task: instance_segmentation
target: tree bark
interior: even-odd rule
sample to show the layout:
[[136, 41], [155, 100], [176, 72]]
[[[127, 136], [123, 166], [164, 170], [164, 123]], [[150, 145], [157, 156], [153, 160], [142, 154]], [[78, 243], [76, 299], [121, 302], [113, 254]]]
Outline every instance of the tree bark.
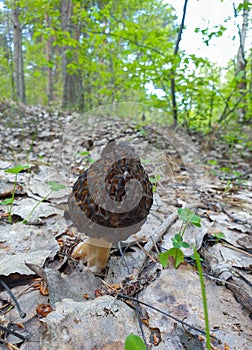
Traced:
[[23, 102], [25, 105], [26, 101], [25, 87], [24, 70], [23, 56], [22, 47], [22, 31], [21, 24], [19, 20], [20, 10], [18, 6], [14, 0], [13, 2], [12, 13], [13, 29], [13, 33], [14, 55], [14, 66], [15, 74], [14, 72], [15, 80], [16, 96], [17, 100]]
[[[46, 43], [46, 58], [48, 63], [47, 70], [47, 98], [49, 103], [52, 102], [54, 97], [53, 92], [53, 72], [52, 63], [51, 65], [53, 55], [52, 54], [53, 47], [52, 44], [52, 38], [50, 35]], [[51, 20], [49, 15], [47, 14], [46, 13], [45, 18], [47, 27], [50, 27], [51, 25]]]
[[[72, 73], [68, 72], [68, 65], [74, 61], [75, 56], [73, 48], [68, 45], [63, 46], [62, 61], [63, 90], [63, 97], [62, 106], [63, 108], [72, 107], [79, 107], [79, 109], [83, 109], [83, 90], [82, 83], [81, 74], [79, 70], [77, 70], [77, 73]], [[61, 23], [63, 31], [68, 31], [73, 39], [72, 6], [72, 0], [62, 0], [61, 11], [62, 15], [62, 19]], [[70, 58], [67, 55], [67, 53], [72, 50], [73, 52]], [[77, 31], [77, 37], [78, 35], [78, 29]], [[76, 38], [77, 40], [80, 38]]]
[[[238, 90], [238, 95], [240, 95], [236, 99], [240, 101], [241, 105], [237, 110], [237, 120], [240, 122], [244, 122], [246, 115], [247, 110], [246, 105], [247, 84], [246, 79], [246, 70], [247, 62], [245, 58], [245, 42], [248, 24], [248, 17], [249, 13], [248, 6], [246, 6], [247, 2], [248, 1], [244, 0], [243, 3], [243, 12], [242, 16], [243, 20], [241, 30], [238, 24], [238, 29], [240, 41], [239, 47], [237, 55], [237, 61], [236, 76], [239, 81], [237, 86]], [[237, 12], [234, 5], [235, 18], [237, 16]]]
[[[176, 89], [175, 80], [176, 68], [175, 70], [172, 66], [171, 75], [171, 91], [172, 107], [174, 123], [177, 124], [178, 120], [178, 113], [176, 99]], [[180, 25], [180, 29], [178, 35], [174, 51], [174, 57], [176, 58], [179, 48], [179, 44], [181, 40], [182, 34], [182, 32], [184, 28], [184, 26], [186, 11], [188, 0], [185, 0], [183, 9], [183, 13], [182, 20]]]

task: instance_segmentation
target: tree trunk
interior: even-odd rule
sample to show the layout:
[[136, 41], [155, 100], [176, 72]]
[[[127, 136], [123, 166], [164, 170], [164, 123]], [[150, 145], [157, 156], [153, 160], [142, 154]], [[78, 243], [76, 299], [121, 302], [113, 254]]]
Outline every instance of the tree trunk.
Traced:
[[[240, 38], [240, 43], [237, 55], [237, 61], [236, 76], [239, 81], [237, 86], [238, 90], [238, 96], [237, 98], [240, 102], [241, 106], [237, 110], [237, 120], [242, 123], [245, 119], [247, 110], [246, 105], [246, 92], [247, 88], [246, 75], [246, 70], [247, 62], [245, 58], [245, 42], [248, 24], [248, 18], [249, 12], [246, 0], [243, 0], [243, 15], [242, 13], [243, 20], [241, 30], [238, 25], [239, 36]], [[237, 16], [236, 9], [235, 9], [235, 16]]]
[[[52, 58], [52, 48], [53, 50], [52, 43], [52, 38], [50, 35], [46, 43], [46, 58], [48, 63], [47, 70], [47, 98], [49, 103], [53, 101], [54, 96], [53, 95], [53, 77]], [[45, 17], [47, 27], [50, 27], [51, 25], [51, 20], [48, 14], [46, 14]]]
[[[83, 92], [81, 74], [79, 70], [77, 70], [77, 73], [70, 73], [67, 68], [70, 63], [74, 61], [75, 57], [74, 52], [72, 54], [70, 59], [67, 54], [70, 50], [74, 51], [74, 49], [66, 44], [63, 48], [62, 59], [62, 65], [63, 87], [63, 98], [62, 107], [65, 108], [70, 107], [74, 107], [78, 106], [79, 108], [83, 109]], [[73, 34], [72, 11], [72, 0], [62, 0], [61, 8], [62, 20], [61, 24], [63, 31], [68, 31], [73, 38]]]
[[[175, 80], [176, 68], [173, 68], [172, 66], [171, 73], [171, 91], [172, 107], [174, 123], [176, 125], [178, 121], [178, 112], [176, 100], [176, 89]], [[179, 47], [180, 40], [181, 42], [182, 33], [184, 26], [186, 11], [188, 0], [185, 0], [184, 3], [182, 20], [181, 22], [179, 31], [175, 47], [174, 51], [174, 55], [175, 59], [178, 53]], [[177, 63], [174, 64], [177, 65]]]
[[19, 20], [20, 10], [18, 6], [14, 0], [13, 5], [12, 12], [13, 28], [13, 32], [14, 54], [15, 84], [16, 92], [16, 96], [17, 100], [26, 103], [25, 87], [24, 72], [23, 54], [22, 49], [22, 32], [21, 25]]

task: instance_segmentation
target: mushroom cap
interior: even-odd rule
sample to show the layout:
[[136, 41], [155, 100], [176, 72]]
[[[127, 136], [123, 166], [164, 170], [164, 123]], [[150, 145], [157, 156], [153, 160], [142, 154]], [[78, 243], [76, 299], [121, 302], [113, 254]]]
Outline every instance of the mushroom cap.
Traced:
[[73, 187], [73, 191], [70, 195], [68, 200], [70, 217], [79, 231], [84, 233], [90, 237], [99, 239], [103, 239], [114, 244], [127, 239], [131, 235], [139, 230], [145, 221], [153, 202], [152, 185], [140, 162], [139, 158], [136, 154], [134, 148], [125, 142], [116, 143], [111, 141], [105, 148], [102, 153], [101, 158], [90, 166], [78, 179]]

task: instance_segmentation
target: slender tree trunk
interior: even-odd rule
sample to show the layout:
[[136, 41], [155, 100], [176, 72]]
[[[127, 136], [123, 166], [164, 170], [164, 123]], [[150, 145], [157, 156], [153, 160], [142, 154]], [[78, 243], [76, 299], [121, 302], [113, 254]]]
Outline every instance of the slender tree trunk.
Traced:
[[[245, 119], [247, 110], [246, 105], [246, 95], [247, 87], [246, 74], [246, 70], [247, 62], [245, 58], [245, 42], [248, 25], [248, 18], [249, 12], [246, 0], [243, 0], [243, 12], [242, 16], [243, 20], [242, 24], [242, 28], [238, 27], [239, 36], [240, 40], [240, 43], [237, 55], [237, 62], [236, 75], [239, 81], [237, 86], [239, 95], [237, 99], [240, 100], [241, 106], [237, 110], [237, 120], [242, 123]], [[235, 18], [237, 17], [237, 13], [234, 5]]]
[[[78, 69], [76, 73], [70, 73], [67, 69], [69, 64], [73, 62], [76, 57], [73, 48], [67, 45], [63, 47], [62, 62], [63, 89], [63, 100], [62, 104], [63, 108], [70, 107], [74, 107], [78, 106], [80, 110], [84, 108], [83, 103], [83, 89], [82, 84], [81, 73]], [[74, 26], [72, 22], [72, 0], [62, 0], [61, 8], [62, 14], [62, 30], [69, 32], [72, 39], [74, 35], [77, 42], [79, 39], [79, 32], [76, 25]], [[71, 49], [73, 52], [70, 59], [67, 54]], [[76, 30], [74, 33], [74, 28]]]
[[[69, 99], [68, 86], [69, 82], [68, 84], [67, 63], [68, 65], [67, 56], [67, 46], [63, 46], [62, 51], [62, 68], [63, 88], [63, 98], [62, 105], [65, 109], [67, 107]], [[69, 31], [70, 33], [70, 29], [72, 10], [72, 1], [70, 0], [62, 0], [61, 5], [61, 22], [62, 30], [65, 31]]]
[[8, 62], [9, 76], [10, 80], [11, 92], [11, 96], [12, 100], [15, 100], [16, 98], [15, 80], [14, 73], [13, 51], [12, 48], [13, 41], [12, 32], [13, 26], [12, 24], [11, 13], [8, 9], [4, 9], [4, 16], [6, 19], [6, 24], [5, 39], [2, 40], [6, 41], [3, 44], [6, 54]]
[[25, 87], [24, 72], [23, 56], [22, 47], [22, 32], [21, 25], [19, 20], [20, 10], [18, 6], [14, 0], [13, 2], [12, 14], [13, 28], [13, 33], [14, 55], [14, 60], [15, 78], [16, 96], [17, 100], [26, 103]]
[[[174, 123], [177, 124], [178, 120], [178, 113], [176, 99], [176, 89], [175, 80], [176, 68], [172, 68], [171, 71], [171, 91], [172, 107]], [[185, 0], [183, 9], [183, 13], [182, 20], [180, 25], [180, 29], [178, 35], [174, 51], [174, 54], [175, 60], [178, 53], [179, 48], [179, 44], [181, 40], [182, 34], [182, 32], [184, 28], [184, 26], [186, 11], [188, 0]], [[175, 65], [177, 64], [176, 62]]]
[[[53, 95], [53, 77], [52, 58], [52, 49], [53, 51], [52, 42], [52, 38], [50, 35], [46, 43], [46, 58], [48, 63], [47, 72], [47, 98], [49, 103], [53, 101], [54, 96]], [[47, 15], [46, 13], [45, 18], [47, 26], [48, 27], [52, 26], [51, 25], [51, 20], [48, 14]]]

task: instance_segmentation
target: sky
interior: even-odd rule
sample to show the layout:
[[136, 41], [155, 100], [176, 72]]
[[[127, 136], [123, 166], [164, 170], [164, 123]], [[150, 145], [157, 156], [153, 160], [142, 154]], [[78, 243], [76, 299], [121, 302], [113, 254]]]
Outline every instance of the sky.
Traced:
[[[185, 28], [183, 31], [181, 41], [179, 45], [179, 49], [184, 51], [188, 54], [194, 54], [198, 57], [207, 58], [209, 61], [217, 63], [220, 67], [227, 67], [229, 61], [236, 57], [239, 47], [239, 35], [237, 25], [239, 25], [241, 29], [242, 17], [234, 18], [233, 2], [237, 8], [237, 6], [243, 0], [188, 0], [185, 21]], [[217, 29], [213, 27], [222, 25], [228, 28], [221, 37], [213, 37], [207, 46], [203, 41], [203, 37], [201, 33], [195, 33], [195, 28], [205, 29], [210, 28], [216, 31]], [[166, 3], [172, 5], [176, 12], [178, 19], [178, 25], [182, 21], [183, 9], [185, 0], [162, 0]], [[147, 83], [145, 86], [147, 91], [161, 97], [165, 96], [163, 89], [155, 89], [152, 83]], [[252, 26], [247, 34], [245, 45], [245, 51], [252, 47]], [[231, 18], [228, 22], [224, 22], [227, 18]]]
[[[238, 22], [241, 26], [241, 18], [234, 19], [233, 2], [236, 6], [243, 0], [188, 0], [185, 22], [186, 28], [183, 32], [182, 39], [180, 43], [180, 49], [184, 50], [189, 54], [194, 54], [201, 57], [205, 57], [221, 66], [226, 66], [229, 60], [233, 58], [237, 53], [239, 46], [239, 39], [237, 26]], [[203, 29], [208, 27], [212, 28], [216, 25], [218, 25], [222, 24], [228, 28], [224, 33], [222, 37], [216, 38], [214, 37], [210, 42], [208, 47], [203, 42], [201, 33], [195, 33], [194, 31], [196, 27]], [[176, 11], [178, 18], [178, 23], [180, 24], [182, 17], [184, 2], [184, 0], [164, 0], [164, 2], [172, 5]], [[252, 29], [251, 27], [246, 40], [245, 49], [249, 49], [252, 44]], [[226, 23], [223, 21], [229, 17], [231, 19]]]

